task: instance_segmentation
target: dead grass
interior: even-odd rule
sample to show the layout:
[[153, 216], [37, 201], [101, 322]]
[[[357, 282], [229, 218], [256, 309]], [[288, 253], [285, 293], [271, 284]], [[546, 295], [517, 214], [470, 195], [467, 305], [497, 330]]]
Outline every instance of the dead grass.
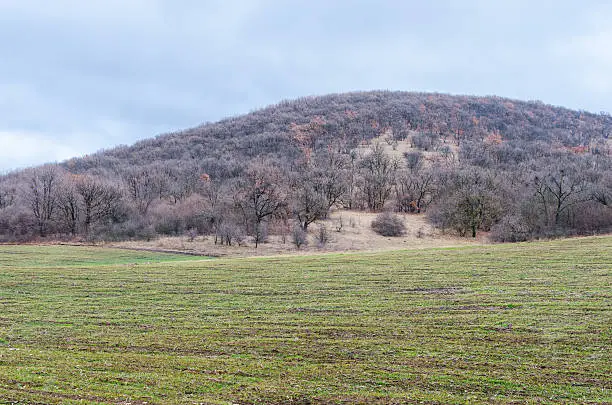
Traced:
[[[417, 135], [419, 131], [410, 131], [408, 136], [405, 140], [395, 141], [395, 146], [393, 144], [391, 131], [387, 131], [379, 137], [375, 138], [369, 143], [358, 148], [361, 154], [365, 154], [369, 153], [372, 144], [377, 143], [383, 146], [386, 153], [404, 163], [405, 163], [404, 154], [408, 152], [421, 152], [425, 161], [425, 167], [429, 167], [436, 162], [439, 163], [449, 163], [453, 159], [447, 160], [441, 156], [440, 151], [424, 151], [418, 148], [412, 147], [410, 138]], [[459, 146], [453, 142], [449, 141], [438, 145], [448, 147], [455, 157], [459, 155]]]
[[[263, 244], [256, 248], [250, 239], [240, 246], [223, 246], [214, 244], [214, 238], [209, 236], [199, 236], [191, 242], [187, 236], [177, 237], [163, 237], [148, 242], [144, 241], [133, 241], [109, 243], [108, 246], [125, 248], [188, 252], [195, 254], [230, 257], [271, 256], [293, 254], [314, 254], [324, 252], [368, 251], [372, 252], [405, 249], [419, 249], [437, 247], [453, 247], [473, 245], [479, 245], [487, 243], [486, 238], [482, 236], [475, 239], [458, 237], [440, 232], [428, 224], [424, 215], [400, 214], [404, 220], [407, 231], [406, 235], [401, 237], [384, 237], [377, 234], [370, 228], [370, 224], [377, 214], [357, 211], [342, 211], [333, 212], [328, 219], [311, 225], [309, 232], [309, 245], [298, 250], [291, 242], [288, 236], [284, 244], [280, 236], [271, 236], [268, 242]], [[315, 239], [319, 224], [326, 227], [330, 240], [325, 246], [320, 246]]]

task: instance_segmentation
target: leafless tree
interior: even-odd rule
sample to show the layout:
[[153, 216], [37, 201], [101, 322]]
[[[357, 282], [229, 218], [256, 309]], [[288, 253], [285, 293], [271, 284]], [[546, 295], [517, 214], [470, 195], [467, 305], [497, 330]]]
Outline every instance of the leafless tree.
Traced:
[[254, 236], [255, 248], [262, 242], [265, 234], [264, 226], [263, 222], [278, 213], [286, 203], [286, 194], [282, 185], [281, 174], [279, 170], [264, 163], [258, 163], [253, 165], [248, 169], [239, 185], [234, 197], [235, 204], [243, 213], [246, 225], [251, 227], [251, 232]]
[[345, 155], [341, 154], [331, 148], [330, 150], [317, 153], [313, 160], [313, 164], [307, 165], [300, 170], [308, 172], [308, 181], [313, 184], [314, 191], [320, 194], [326, 201], [328, 209], [341, 202], [346, 195], [349, 189], [349, 170], [349, 160]]
[[61, 219], [64, 223], [69, 233], [73, 236], [77, 234], [82, 206], [81, 202], [81, 198], [77, 190], [77, 180], [78, 176], [66, 173], [62, 177], [57, 196], [57, 203]]
[[117, 186], [103, 182], [99, 179], [85, 175], [79, 178], [76, 184], [76, 190], [82, 200], [83, 208], [83, 220], [84, 232], [87, 236], [91, 229], [91, 225], [100, 221], [110, 219], [117, 211], [122, 195], [121, 191]]
[[152, 168], [138, 168], [129, 170], [124, 175], [124, 179], [126, 186], [127, 194], [136, 208], [137, 212], [145, 217], [153, 201], [159, 198], [160, 192], [158, 188], [159, 184], [156, 180], [155, 175]]
[[377, 143], [372, 146], [371, 152], [362, 159], [359, 164], [361, 169], [362, 181], [362, 193], [368, 208], [372, 210], [381, 210], [392, 193], [395, 175], [399, 165], [398, 161], [390, 156], [386, 153], [382, 144]]
[[13, 186], [6, 184], [0, 184], [0, 209], [6, 208], [10, 206], [15, 202], [16, 188]]
[[310, 180], [309, 173], [305, 172], [295, 177], [292, 182], [291, 209], [303, 231], [307, 231], [309, 225], [318, 220], [326, 217], [328, 212], [328, 200], [318, 191]]
[[596, 201], [604, 206], [612, 208], [612, 171], [609, 171], [602, 174], [600, 179], [598, 183], [592, 186], [591, 197]]
[[46, 236], [49, 227], [53, 218], [54, 210], [56, 209], [57, 193], [57, 187], [59, 180], [59, 169], [53, 165], [49, 165], [30, 170], [29, 175], [29, 181], [26, 198], [37, 225], [39, 235], [43, 237]]
[[548, 225], [557, 227], [561, 225], [561, 220], [563, 215], [569, 213], [569, 208], [581, 202], [586, 201], [587, 197], [584, 193], [586, 189], [586, 184], [583, 177], [577, 172], [577, 168], [570, 164], [561, 163], [555, 166], [546, 168], [541, 174], [535, 176], [533, 181], [536, 197], [540, 204], [545, 219], [549, 221]]
[[477, 236], [477, 231], [482, 230], [488, 231], [503, 216], [503, 194], [500, 186], [492, 174], [475, 168], [465, 171], [452, 174], [444, 185], [445, 189], [433, 209], [429, 213], [429, 217], [434, 224], [443, 228], [452, 228], [462, 236], [469, 234], [473, 237]]

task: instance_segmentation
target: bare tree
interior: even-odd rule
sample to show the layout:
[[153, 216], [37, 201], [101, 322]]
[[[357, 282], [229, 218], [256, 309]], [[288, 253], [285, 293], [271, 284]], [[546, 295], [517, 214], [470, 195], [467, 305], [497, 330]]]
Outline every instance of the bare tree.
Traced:
[[83, 222], [85, 234], [89, 234], [92, 224], [106, 219], [110, 219], [116, 212], [122, 196], [120, 189], [111, 184], [105, 183], [98, 179], [90, 176], [84, 176], [79, 178], [76, 184], [76, 189], [82, 200], [83, 206]]
[[139, 214], [146, 215], [153, 201], [159, 197], [160, 193], [158, 186], [160, 185], [158, 181], [156, 181], [156, 174], [151, 167], [146, 168], [129, 169], [124, 177], [127, 193], [135, 206]]
[[358, 166], [359, 156], [356, 150], [351, 150], [348, 154], [347, 176], [346, 179], [347, 188], [343, 202], [343, 207], [350, 209], [356, 208], [356, 204], [355, 200], [358, 181], [357, 182], [358, 172]]
[[420, 151], [411, 151], [403, 153], [406, 161], [406, 165], [408, 169], [411, 173], [418, 173], [423, 167], [425, 161], [424, 154]]
[[381, 210], [390, 196], [392, 192], [395, 181], [395, 176], [399, 163], [385, 152], [382, 144], [378, 143], [373, 145], [371, 152], [362, 159], [359, 164], [363, 181], [362, 188], [362, 192], [366, 202], [367, 207], [372, 210]]
[[599, 203], [605, 206], [612, 208], [612, 171], [609, 171], [602, 174], [600, 179], [596, 184], [592, 186], [591, 195], [594, 200]]
[[445, 185], [446, 188], [434, 207], [429, 213], [429, 217], [435, 225], [444, 228], [452, 228], [462, 236], [469, 234], [475, 238], [478, 230], [488, 231], [501, 217], [503, 213], [502, 201], [503, 197], [501, 188], [490, 173], [474, 169], [454, 174]]
[[409, 173], [405, 171], [398, 172], [394, 186], [397, 205], [397, 211], [404, 212], [420, 213], [426, 209], [433, 199], [437, 189], [436, 184], [436, 177], [439, 170], [435, 169], [425, 170], [420, 173]]
[[347, 193], [349, 189], [348, 173], [349, 163], [347, 157], [332, 149], [316, 154], [312, 165], [308, 164], [300, 170], [304, 171], [308, 171], [308, 181], [312, 183], [314, 190], [320, 194], [326, 201], [328, 210], [340, 202]]
[[164, 165], [161, 176], [164, 180], [164, 191], [162, 195], [167, 196], [172, 203], [178, 203], [194, 193], [204, 184], [208, 181], [218, 181], [207, 174], [202, 172], [197, 164], [190, 162], [178, 162]]
[[59, 187], [59, 191], [57, 195], [57, 203], [61, 219], [64, 223], [69, 233], [74, 236], [77, 235], [81, 209], [81, 199], [77, 190], [76, 184], [78, 176], [70, 174], [65, 174], [62, 178]]
[[244, 177], [238, 186], [238, 189], [234, 197], [235, 204], [239, 207], [244, 216], [246, 224], [251, 226], [251, 231], [254, 237], [255, 247], [263, 241], [264, 233], [264, 226], [263, 222], [277, 213], [286, 203], [286, 196], [282, 186], [281, 175], [278, 170], [263, 163], [252, 165], [247, 171]]
[[312, 166], [306, 165], [299, 173], [295, 174], [291, 181], [291, 211], [298, 222], [303, 231], [307, 231], [309, 225], [318, 220], [326, 217], [329, 210], [329, 203], [321, 189], [317, 188], [316, 176], [313, 174]]
[[15, 201], [16, 187], [4, 184], [0, 184], [0, 209], [6, 208], [12, 205]]
[[57, 197], [56, 188], [58, 183], [59, 173], [58, 166], [50, 165], [30, 170], [28, 189], [26, 193], [26, 198], [37, 225], [39, 235], [43, 237], [47, 234], [56, 206]]
[[587, 197], [584, 193], [586, 184], [584, 178], [577, 172], [576, 167], [566, 162], [564, 162], [552, 167], [546, 168], [544, 172], [535, 176], [533, 181], [536, 196], [548, 225], [557, 227], [561, 225], [561, 220], [563, 215], [568, 213], [569, 208], [581, 202], [586, 201]]

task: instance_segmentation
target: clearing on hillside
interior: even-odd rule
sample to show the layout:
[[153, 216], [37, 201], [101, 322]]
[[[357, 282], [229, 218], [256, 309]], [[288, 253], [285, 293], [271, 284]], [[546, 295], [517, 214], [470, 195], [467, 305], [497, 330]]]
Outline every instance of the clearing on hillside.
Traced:
[[[214, 236], [199, 236], [192, 239], [187, 236], [157, 238], [150, 241], [128, 241], [107, 243], [108, 246], [125, 248], [183, 252], [224, 257], [273, 256], [291, 254], [318, 254], [324, 252], [373, 251], [385, 251], [403, 249], [418, 249], [440, 247], [472, 246], [489, 243], [484, 233], [479, 234], [478, 238], [467, 238], [443, 233], [432, 226], [423, 215], [397, 213], [403, 220], [407, 230], [406, 235], [399, 237], [387, 237], [379, 235], [371, 229], [371, 223], [378, 214], [374, 213], [348, 210], [339, 210], [332, 213], [327, 220], [320, 220], [310, 226], [307, 246], [297, 249], [291, 241], [291, 235], [286, 235], [284, 239], [278, 235], [270, 235], [266, 243], [262, 243], [256, 248], [250, 237], [242, 243], [235, 243], [231, 246], [214, 244]], [[317, 240], [320, 225], [325, 228], [328, 240], [323, 247]]]
[[539, 243], [293, 257], [202, 260], [194, 257], [64, 246], [0, 246], [0, 403], [89, 404], [191, 404], [424, 403], [428, 404], [519, 403], [612, 403], [612, 357], [612, 289], [611, 285], [612, 237], [595, 237]]

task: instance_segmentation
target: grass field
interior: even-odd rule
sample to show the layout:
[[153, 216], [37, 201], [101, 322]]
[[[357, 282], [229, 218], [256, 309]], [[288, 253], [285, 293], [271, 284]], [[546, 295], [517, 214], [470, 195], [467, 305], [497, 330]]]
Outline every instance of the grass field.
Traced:
[[203, 260], [199, 258], [95, 248], [50, 246], [0, 246], [0, 403], [57, 404], [187, 404], [430, 403], [612, 403], [612, 285], [612, 236], [538, 243], [375, 253], [338, 254], [302, 257]]

